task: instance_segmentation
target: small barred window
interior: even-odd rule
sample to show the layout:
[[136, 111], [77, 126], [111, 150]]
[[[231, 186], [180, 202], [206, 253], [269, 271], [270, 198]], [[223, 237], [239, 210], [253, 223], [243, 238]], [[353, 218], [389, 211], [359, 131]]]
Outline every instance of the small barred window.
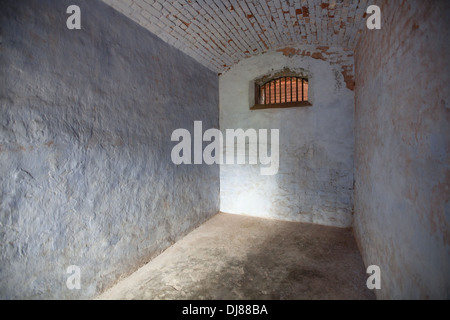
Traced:
[[308, 100], [308, 91], [309, 87], [307, 79], [303, 77], [291, 76], [287, 76], [283, 77], [279, 77], [270, 79], [262, 83], [255, 82], [255, 105], [250, 109], [252, 110], [274, 108], [287, 108], [294, 107], [311, 106]]

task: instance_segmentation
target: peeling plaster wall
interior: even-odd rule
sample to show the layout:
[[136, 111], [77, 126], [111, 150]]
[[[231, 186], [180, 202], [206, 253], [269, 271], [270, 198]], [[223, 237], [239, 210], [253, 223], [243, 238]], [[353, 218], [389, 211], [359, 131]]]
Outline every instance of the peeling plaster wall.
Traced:
[[[171, 161], [171, 133], [178, 128], [192, 129], [194, 120], [202, 120], [205, 127], [218, 128], [218, 78], [215, 74], [102, 2], [92, 0], [60, 1], [2, 0], [0, 13], [0, 299], [30, 298], [90, 298], [111, 285], [121, 275], [131, 272], [216, 213], [219, 208], [219, 166], [174, 166]], [[80, 5], [82, 15], [82, 30], [69, 31], [66, 27], [66, 8], [72, 4]], [[70, 264], [81, 267], [81, 290], [70, 291], [66, 286], [67, 268]]]
[[[220, 77], [220, 127], [225, 138], [226, 129], [280, 129], [280, 165], [278, 174], [273, 176], [261, 176], [259, 165], [226, 165], [222, 165], [220, 171], [221, 192], [220, 197], [220, 207], [223, 212], [315, 223], [343, 227], [352, 225], [353, 192], [353, 127], [354, 93], [348, 87], [348, 83], [353, 84], [353, 53], [339, 48], [317, 47], [304, 47], [298, 48], [285, 48], [243, 60]], [[310, 79], [309, 96], [314, 107], [271, 110], [250, 111], [254, 97], [253, 80], [285, 67], [298, 70], [302, 69], [309, 74]]]
[[382, 29], [378, 31], [365, 31], [355, 52], [356, 86], [355, 217], [354, 228], [366, 265], [379, 265], [381, 269], [381, 290], [375, 291], [379, 299], [450, 299], [450, 207], [449, 201], [450, 165], [449, 161], [450, 131], [450, 69], [450, 48], [448, 22], [450, 14], [450, 5], [448, 1], [404, 1], [401, 5], [395, 1], [379, 1], [382, 13]]

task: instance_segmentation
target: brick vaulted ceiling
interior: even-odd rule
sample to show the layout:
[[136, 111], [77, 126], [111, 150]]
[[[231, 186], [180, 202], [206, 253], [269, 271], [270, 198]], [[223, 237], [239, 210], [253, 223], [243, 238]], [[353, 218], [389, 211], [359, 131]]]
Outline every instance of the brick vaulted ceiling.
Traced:
[[368, 5], [367, 0], [102, 0], [149, 30], [165, 41], [189, 55], [210, 69], [219, 73], [224, 72], [244, 58], [259, 54], [270, 50], [302, 45], [311, 45], [332, 47], [336, 46], [346, 49], [353, 50], [357, 42], [360, 31], [365, 25], [365, 12]]

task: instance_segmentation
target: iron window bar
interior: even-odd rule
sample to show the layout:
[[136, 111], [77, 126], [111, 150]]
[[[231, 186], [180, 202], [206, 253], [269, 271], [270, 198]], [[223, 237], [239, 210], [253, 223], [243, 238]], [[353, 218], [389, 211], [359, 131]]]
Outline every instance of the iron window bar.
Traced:
[[[308, 100], [308, 79], [301, 77], [289, 77], [285, 76], [272, 79], [261, 85], [255, 84], [255, 105], [251, 108], [252, 110], [274, 108], [285, 108], [307, 106], [311, 106]], [[288, 87], [290, 91], [288, 95]], [[294, 95], [294, 89], [296, 94]]]

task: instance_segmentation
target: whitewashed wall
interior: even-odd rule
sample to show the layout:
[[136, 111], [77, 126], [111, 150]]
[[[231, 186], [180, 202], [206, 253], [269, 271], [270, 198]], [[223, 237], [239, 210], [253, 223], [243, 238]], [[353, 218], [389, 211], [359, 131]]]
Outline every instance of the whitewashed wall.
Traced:
[[[314, 223], [344, 227], [350, 226], [352, 222], [353, 192], [353, 168], [354, 132], [353, 128], [354, 92], [348, 88], [341, 63], [327, 61], [327, 55], [322, 52], [314, 54], [315, 48], [308, 47], [281, 51], [273, 51], [242, 61], [220, 77], [220, 127], [225, 137], [225, 129], [280, 129], [280, 163], [279, 172], [273, 176], [264, 176], [260, 174], [260, 165], [222, 165], [220, 171], [221, 192], [220, 199], [220, 207], [223, 212]], [[280, 70], [286, 67], [306, 70], [310, 77], [310, 99], [312, 107], [286, 109], [249, 111], [253, 101], [253, 80], [271, 72]], [[338, 48], [327, 48], [328, 52], [333, 52], [333, 57], [340, 56], [348, 64], [353, 65], [353, 57], [351, 53]]]
[[[66, 8], [74, 2], [68, 0], [2, 1], [0, 12], [0, 237], [0, 299], [73, 299], [93, 297], [115, 282], [119, 277], [131, 272], [219, 211], [219, 167], [202, 165], [175, 166], [171, 160], [171, 133], [178, 128], [191, 129], [195, 120], [202, 120], [205, 126], [218, 128], [218, 78], [216, 74], [100, 1], [78, 0], [82, 15], [82, 29], [73, 31], [66, 28]], [[67, 268], [76, 264], [81, 270], [81, 290], [66, 288]]]

